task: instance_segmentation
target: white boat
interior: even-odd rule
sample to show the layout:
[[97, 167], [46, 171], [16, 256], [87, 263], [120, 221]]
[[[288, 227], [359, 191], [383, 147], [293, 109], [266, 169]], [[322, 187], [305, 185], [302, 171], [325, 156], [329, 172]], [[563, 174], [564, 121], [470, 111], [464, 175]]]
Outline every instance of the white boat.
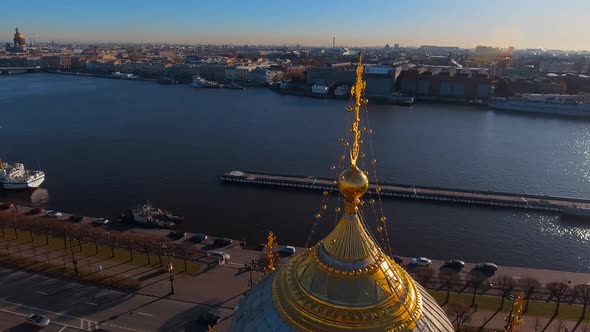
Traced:
[[62, 213], [58, 211], [52, 210], [50, 210], [46, 212], [46, 216], [51, 217], [57, 218], [62, 216]]
[[329, 87], [328, 86], [316, 84], [312, 86], [312, 93], [314, 94], [327, 95], [329, 91]]
[[494, 99], [490, 101], [489, 106], [496, 109], [526, 112], [542, 113], [551, 114], [586, 117], [590, 116], [590, 97], [582, 95], [567, 95], [545, 94], [523, 94], [519, 96], [506, 98], [500, 97]]
[[218, 88], [222, 86], [219, 84], [202, 78], [199, 76], [194, 76], [193, 79], [191, 86], [194, 88]]
[[391, 93], [393, 94], [388, 97], [388, 101], [391, 103], [401, 105], [411, 105], [414, 103], [415, 99], [413, 96], [407, 95], [400, 93]]
[[42, 171], [37, 171], [27, 170], [22, 163], [16, 163], [12, 165], [7, 163], [0, 162], [0, 183], [4, 189], [26, 189], [39, 187], [45, 179], [45, 173]]
[[194, 76], [192, 82], [191, 86], [194, 88], [201, 88], [205, 87], [205, 83], [207, 83], [207, 81], [199, 76]]

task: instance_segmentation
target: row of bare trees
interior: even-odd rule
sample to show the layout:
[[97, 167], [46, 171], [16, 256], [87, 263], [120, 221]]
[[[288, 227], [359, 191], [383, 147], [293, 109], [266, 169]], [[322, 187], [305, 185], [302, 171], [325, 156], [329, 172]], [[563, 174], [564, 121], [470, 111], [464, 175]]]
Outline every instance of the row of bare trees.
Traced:
[[19, 230], [28, 232], [28, 241], [34, 241], [34, 234], [44, 235], [45, 245], [49, 245], [49, 237], [62, 238], [64, 249], [68, 248], [68, 240], [71, 244], [78, 244], [81, 249], [82, 243], [93, 243], [95, 247], [95, 254], [99, 254], [99, 246], [105, 246], [110, 248], [111, 257], [115, 257], [115, 248], [121, 248], [129, 250], [131, 261], [137, 251], [147, 255], [148, 265], [152, 265], [151, 256], [159, 256], [159, 264], [163, 266], [162, 256], [169, 256], [183, 259], [187, 270], [187, 262], [203, 252], [190, 243], [177, 244], [167, 238], [136, 233], [125, 233], [118, 231], [112, 231], [88, 224], [71, 222], [47, 217], [38, 217], [34, 218], [13, 213], [0, 216], [0, 231], [5, 238], [7, 230], [13, 230], [18, 238]]
[[449, 302], [450, 293], [452, 290], [461, 292], [468, 289], [473, 293], [471, 306], [476, 304], [476, 297], [478, 293], [482, 294], [492, 290], [501, 297], [501, 308], [503, 308], [505, 300], [516, 293], [522, 291], [524, 294], [525, 305], [523, 310], [526, 313], [528, 309], [530, 300], [534, 299], [550, 301], [555, 300], [556, 304], [555, 316], [558, 314], [560, 305], [563, 302], [583, 304], [581, 320], [585, 318], [587, 306], [590, 304], [590, 284], [579, 284], [572, 286], [568, 283], [555, 281], [547, 283], [544, 288], [537, 279], [530, 277], [518, 278], [514, 278], [510, 276], [502, 275], [490, 278], [483, 274], [475, 271], [462, 275], [456, 270], [443, 268], [439, 270], [437, 276], [433, 269], [429, 267], [422, 267], [417, 269], [413, 272], [415, 279], [425, 287], [438, 287], [446, 291], [446, 297], [445, 304]]

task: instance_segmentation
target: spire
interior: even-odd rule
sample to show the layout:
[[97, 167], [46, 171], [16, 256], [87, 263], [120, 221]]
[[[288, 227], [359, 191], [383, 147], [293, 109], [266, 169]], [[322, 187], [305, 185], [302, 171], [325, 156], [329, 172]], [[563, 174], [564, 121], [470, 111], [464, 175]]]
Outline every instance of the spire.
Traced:
[[359, 57], [356, 70], [356, 80], [355, 84], [351, 89], [351, 93], [354, 103], [353, 107], [348, 107], [346, 111], [354, 112], [354, 120], [352, 124], [351, 131], [353, 135], [353, 145], [350, 154], [350, 160], [352, 166], [356, 165], [357, 159], [359, 154], [360, 144], [362, 144], [361, 137], [361, 133], [359, 129], [360, 117], [360, 109], [361, 105], [367, 104], [367, 100], [363, 98], [366, 84], [362, 77], [363, 73], [362, 57], [362, 53], [359, 53]]
[[368, 102], [363, 97], [366, 84], [362, 77], [363, 73], [362, 54], [359, 54], [359, 58], [356, 70], [356, 81], [354, 85], [351, 89], [351, 96], [353, 104], [347, 108], [347, 111], [353, 113], [353, 121], [350, 130], [353, 136], [352, 147], [350, 151], [350, 167], [341, 174], [338, 179], [338, 187], [340, 192], [345, 198], [345, 212], [354, 215], [357, 213], [357, 207], [359, 203], [359, 198], [362, 197], [368, 188], [368, 182], [367, 173], [360, 170], [357, 166], [357, 160], [359, 156], [360, 146], [362, 143], [360, 125], [360, 107]]

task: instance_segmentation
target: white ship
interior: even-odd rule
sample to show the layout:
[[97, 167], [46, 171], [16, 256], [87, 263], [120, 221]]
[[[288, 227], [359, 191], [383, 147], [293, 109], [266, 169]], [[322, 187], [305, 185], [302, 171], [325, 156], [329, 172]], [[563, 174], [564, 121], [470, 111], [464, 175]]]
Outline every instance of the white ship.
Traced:
[[501, 97], [493, 99], [489, 104], [490, 107], [497, 109], [551, 114], [586, 117], [590, 116], [590, 100], [589, 96], [579, 95], [539, 94], [523, 94], [515, 97], [503, 98]]
[[42, 171], [36, 171], [26, 170], [22, 163], [16, 163], [13, 165], [0, 161], [0, 183], [4, 189], [26, 189], [39, 187], [43, 182], [45, 178], [45, 173]]
[[193, 78], [191, 86], [195, 88], [201, 88], [205, 87], [206, 83], [208, 83], [208, 81], [204, 79], [199, 76], [193, 76]]

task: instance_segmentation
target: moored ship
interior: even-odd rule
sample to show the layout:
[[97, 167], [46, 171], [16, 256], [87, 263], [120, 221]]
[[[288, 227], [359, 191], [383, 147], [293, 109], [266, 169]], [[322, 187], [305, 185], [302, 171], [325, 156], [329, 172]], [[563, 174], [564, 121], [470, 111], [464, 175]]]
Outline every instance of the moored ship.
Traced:
[[493, 108], [498, 109], [525, 112], [530, 112], [561, 115], [586, 117], [590, 116], [590, 97], [583, 95], [570, 95], [548, 94], [523, 94], [518, 96], [505, 98], [503, 97], [498, 97], [491, 100], [488, 105]]
[[172, 229], [176, 227], [176, 224], [182, 222], [183, 218], [182, 216], [177, 216], [164, 209], [154, 208], [148, 200], [144, 204], [140, 204], [137, 208], [128, 210], [127, 214], [121, 215], [120, 220], [121, 222], [130, 223], [151, 227]]
[[387, 101], [394, 104], [403, 105], [410, 105], [414, 104], [415, 98], [412, 96], [401, 93], [392, 93], [387, 99]]
[[4, 189], [14, 190], [15, 189], [27, 189], [39, 187], [45, 179], [45, 173], [39, 170], [37, 171], [29, 170], [25, 169], [24, 165], [21, 163], [10, 164], [0, 161], [0, 183]]

